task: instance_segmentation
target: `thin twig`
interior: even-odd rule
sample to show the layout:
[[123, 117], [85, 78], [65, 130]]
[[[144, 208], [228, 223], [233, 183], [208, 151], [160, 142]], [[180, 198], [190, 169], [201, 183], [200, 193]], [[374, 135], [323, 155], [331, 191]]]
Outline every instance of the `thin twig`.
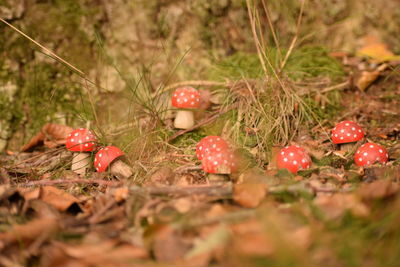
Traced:
[[187, 186], [175, 186], [153, 187], [143, 187], [133, 186], [129, 188], [131, 193], [135, 194], [147, 194], [155, 196], [179, 196], [179, 197], [199, 194], [203, 194], [209, 196], [224, 198], [231, 198], [233, 190], [231, 184], [224, 186], [211, 186], [207, 185]]
[[296, 32], [289, 47], [288, 52], [287, 52], [283, 61], [280, 67], [280, 72], [284, 68], [292, 52], [297, 41], [299, 35], [302, 18], [304, 9], [305, 3], [306, 0], [301, 0], [301, 5], [299, 14], [296, 27]]
[[81, 70], [70, 63], [59, 56], [54, 52], [44, 46], [22, 31], [6, 21], [6, 20], [0, 18], [1, 23], [2, 22], [21, 35], [39, 47], [46, 53], [50, 56], [53, 57], [60, 62], [61, 62], [73, 70], [82, 78], [86, 81], [93, 85], [94, 85], [104, 90], [104, 88], [87, 78], [87, 75]]
[[174, 172], [180, 174], [193, 171], [201, 171], [202, 169], [202, 167], [198, 165], [184, 165], [186, 166], [181, 166], [175, 169]]
[[25, 187], [42, 186], [46, 186], [62, 184], [95, 184], [108, 186], [117, 187], [115, 186], [120, 186], [124, 183], [120, 182], [114, 181], [108, 181], [100, 179], [55, 179], [53, 180], [42, 180], [32, 181], [24, 183], [17, 183], [16, 185], [20, 187]]
[[[169, 196], [180, 197], [194, 195], [199, 194], [203, 194], [209, 196], [218, 197], [226, 199], [232, 198], [233, 194], [233, 187], [231, 183], [224, 185], [206, 185], [184, 186], [162, 186], [164, 187], [154, 186], [143, 187], [133, 186], [129, 188], [129, 189], [132, 194], [146, 194], [154, 196]], [[354, 189], [315, 188], [311, 186], [306, 183], [297, 183], [292, 185], [284, 185], [272, 186], [268, 187], [268, 192], [271, 194], [277, 194], [285, 192], [298, 193], [308, 193], [313, 194], [321, 192], [322, 193], [345, 193], [350, 192]]]

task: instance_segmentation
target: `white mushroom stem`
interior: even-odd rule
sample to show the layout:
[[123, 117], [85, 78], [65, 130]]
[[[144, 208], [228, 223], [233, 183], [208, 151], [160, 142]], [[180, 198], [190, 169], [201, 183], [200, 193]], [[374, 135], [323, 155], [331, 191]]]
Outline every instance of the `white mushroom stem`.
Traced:
[[339, 145], [340, 149], [340, 150], [348, 152], [352, 151], [353, 148], [355, 148], [355, 143], [343, 143], [345, 144], [341, 144]]
[[112, 174], [120, 178], [127, 178], [132, 176], [133, 174], [131, 167], [122, 161], [121, 160], [117, 160], [113, 162], [112, 161], [110, 168], [109, 166], [110, 170], [111, 174]]
[[178, 110], [175, 117], [174, 123], [174, 127], [178, 129], [189, 129], [194, 126], [194, 116], [193, 111], [189, 110]]
[[90, 153], [80, 152], [74, 152], [73, 155], [71, 169], [73, 171], [79, 175], [84, 176], [86, 173], [86, 171], [91, 165]]

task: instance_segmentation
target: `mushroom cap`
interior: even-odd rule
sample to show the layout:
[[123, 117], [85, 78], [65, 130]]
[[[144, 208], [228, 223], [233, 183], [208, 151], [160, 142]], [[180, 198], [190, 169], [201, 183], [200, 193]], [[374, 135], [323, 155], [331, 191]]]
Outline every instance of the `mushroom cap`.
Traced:
[[175, 90], [172, 96], [172, 104], [174, 107], [186, 109], [192, 109], [199, 108], [200, 104], [200, 94], [195, 88], [191, 87], [182, 87]]
[[281, 149], [277, 157], [277, 165], [279, 169], [287, 168], [290, 172], [295, 173], [300, 169], [307, 169], [310, 167], [311, 163], [311, 159], [307, 152], [302, 148], [296, 145], [291, 145], [293, 146], [287, 146]]
[[89, 152], [93, 151], [96, 147], [97, 138], [96, 137], [90, 130], [84, 128], [80, 128], [72, 131], [68, 136], [66, 142], [66, 147], [69, 151], [78, 152]]
[[202, 160], [206, 154], [211, 153], [217, 153], [223, 150], [227, 150], [228, 148], [228, 144], [224, 139], [219, 136], [207, 136], [203, 138], [202, 138], [198, 144], [196, 146], [196, 155], [199, 160]]
[[102, 172], [106, 171], [107, 167], [117, 158], [125, 154], [117, 147], [113, 146], [107, 146], [102, 148], [96, 153], [94, 161], [94, 166], [97, 172]]
[[354, 156], [354, 162], [359, 166], [366, 166], [376, 163], [374, 162], [386, 163], [388, 160], [388, 154], [386, 149], [382, 146], [374, 143], [368, 142], [359, 147], [356, 152]]
[[234, 154], [231, 150], [224, 150], [220, 151], [222, 152], [207, 153], [202, 160], [202, 167], [204, 171], [208, 173], [223, 174], [229, 174], [235, 171], [236, 170], [236, 166]]
[[356, 142], [360, 140], [364, 137], [364, 132], [362, 128], [356, 123], [352, 121], [342, 121], [337, 124], [332, 130], [331, 137], [334, 144], [340, 144], [347, 143]]

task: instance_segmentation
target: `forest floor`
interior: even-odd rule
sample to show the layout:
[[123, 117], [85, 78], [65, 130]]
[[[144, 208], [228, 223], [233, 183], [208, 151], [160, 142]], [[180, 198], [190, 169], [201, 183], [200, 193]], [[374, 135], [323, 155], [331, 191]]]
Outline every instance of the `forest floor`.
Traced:
[[[146, 173], [146, 178], [117, 178], [109, 173], [88, 172], [85, 177], [80, 177], [69, 169], [72, 154], [65, 149], [65, 138], [72, 128], [60, 125], [47, 125], [19, 153], [10, 151], [0, 157], [0, 266], [265, 266], [269, 264], [279, 266], [396, 266], [400, 259], [400, 141], [400, 77], [397, 62], [376, 62], [343, 53], [334, 53], [345, 72], [344, 81], [338, 86], [333, 86], [313, 97], [322, 105], [331, 101], [329, 93], [340, 94], [340, 108], [330, 117], [324, 118], [311, 129], [301, 128], [291, 143], [303, 146], [313, 159], [312, 168], [293, 174], [276, 168], [274, 161], [281, 146], [272, 147], [269, 164], [260, 161], [231, 176], [231, 180], [215, 184], [209, 181], [195, 158], [196, 133], [200, 127], [213, 123], [213, 112], [190, 132], [177, 131], [169, 136], [167, 148], [152, 156], [150, 163], [136, 162], [141, 174]], [[389, 163], [360, 167], [353, 163], [354, 151], [366, 141], [357, 142], [352, 150], [347, 152], [332, 144], [329, 134], [335, 123], [344, 120], [354, 120], [362, 126], [366, 133], [366, 140], [380, 144], [388, 149]], [[217, 113], [227, 106], [214, 106]], [[247, 129], [250, 135], [258, 129]], [[175, 148], [189, 143], [185, 149]], [[189, 135], [188, 140], [181, 140], [184, 135]]]

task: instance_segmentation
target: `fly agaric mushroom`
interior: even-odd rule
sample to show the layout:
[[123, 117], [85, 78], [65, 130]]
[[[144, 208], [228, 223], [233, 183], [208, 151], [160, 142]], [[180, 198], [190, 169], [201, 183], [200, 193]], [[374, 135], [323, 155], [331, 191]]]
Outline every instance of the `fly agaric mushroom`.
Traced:
[[219, 182], [227, 180], [226, 174], [228, 175], [235, 171], [236, 167], [234, 153], [226, 147], [225, 149], [221, 149], [221, 151], [217, 152], [209, 152], [203, 155], [202, 162], [202, 167], [205, 172], [209, 174], [208, 179], [212, 182]]
[[359, 147], [354, 156], [354, 162], [359, 166], [366, 166], [376, 163], [374, 162], [386, 163], [388, 160], [388, 155], [387, 151], [383, 146], [373, 143], [368, 142]]
[[199, 160], [202, 160], [206, 154], [211, 153], [217, 153], [223, 150], [224, 150], [228, 149], [228, 145], [226, 141], [220, 137], [218, 136], [207, 136], [203, 138], [202, 138], [198, 144], [196, 146], [196, 155]]
[[194, 115], [192, 109], [199, 108], [200, 104], [200, 94], [195, 88], [189, 87], [183, 87], [175, 90], [172, 97], [172, 106], [173, 106], [179, 109], [176, 114], [174, 122], [174, 127], [178, 129], [188, 129], [194, 126]]
[[97, 137], [89, 130], [84, 128], [80, 128], [72, 131], [68, 136], [66, 143], [66, 148], [70, 151], [74, 152], [71, 166], [71, 170], [80, 175], [85, 175], [86, 171], [90, 165], [90, 152], [94, 151], [96, 147]]
[[130, 167], [122, 161], [117, 159], [125, 154], [117, 147], [113, 146], [107, 146], [102, 148], [96, 153], [94, 161], [94, 165], [97, 172], [105, 172], [108, 168], [110, 171], [110, 173], [118, 177], [127, 178], [132, 176], [132, 171]]
[[364, 132], [362, 128], [356, 123], [352, 121], [342, 121], [337, 124], [332, 130], [331, 137], [334, 144], [339, 144], [341, 149], [347, 151], [349, 151], [353, 146], [352, 142], [356, 142], [362, 140], [364, 136]]
[[277, 165], [279, 169], [287, 168], [289, 171], [293, 173], [297, 173], [298, 170], [303, 169], [307, 169], [309, 168], [311, 164], [311, 160], [307, 152], [302, 148], [296, 145], [291, 145], [293, 146], [287, 146], [280, 150], [280, 151], [277, 158]]

